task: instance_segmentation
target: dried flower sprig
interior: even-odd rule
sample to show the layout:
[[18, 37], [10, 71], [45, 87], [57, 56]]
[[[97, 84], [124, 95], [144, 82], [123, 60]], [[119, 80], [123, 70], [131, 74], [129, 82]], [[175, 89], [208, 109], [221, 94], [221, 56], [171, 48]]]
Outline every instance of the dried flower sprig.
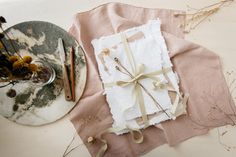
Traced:
[[[43, 75], [49, 71], [44, 66], [38, 62], [33, 63], [32, 60], [33, 60], [31, 56], [22, 56], [18, 53], [17, 52], [15, 47], [11, 39], [3, 28], [2, 26], [5, 22], [6, 24], [6, 19], [2, 16], [0, 16], [0, 31], [2, 30], [2, 32], [0, 32], [0, 83], [0, 88], [3, 88], [10, 85], [14, 86], [17, 83], [23, 81], [30, 80], [35, 83], [44, 82], [45, 82], [48, 77], [45, 77], [48, 75]], [[15, 90], [11, 87], [7, 93], [6, 92], [7, 96], [12, 98], [17, 95]], [[9, 47], [10, 47], [15, 51], [11, 52]], [[3, 40], [4, 38], [8, 40]], [[8, 45], [9, 42], [9, 46]]]
[[175, 14], [175, 16], [186, 16], [186, 22], [179, 27], [184, 27], [185, 31], [185, 33], [189, 33], [190, 31], [194, 29], [204, 21], [210, 16], [218, 12], [222, 7], [226, 6], [226, 4], [230, 4], [235, 1], [233, 0], [225, 0], [218, 2], [199, 9], [196, 9], [189, 6], [187, 6], [195, 11], [196, 12], [190, 13], [186, 13], [188, 14], [182, 13]]
[[[209, 109], [208, 119], [216, 122], [217, 121], [218, 121], [214, 115], [216, 112], [221, 114], [227, 119], [232, 122], [230, 124], [235, 127], [236, 125], [236, 112], [233, 106], [231, 106], [235, 104], [231, 103], [231, 100], [229, 99], [229, 106], [232, 111], [232, 113], [230, 114], [225, 112], [219, 105], [217, 100], [209, 99], [214, 95], [211, 95], [215, 93], [210, 93], [212, 94], [207, 95], [207, 97], [205, 98], [211, 106], [210, 111]], [[235, 102], [236, 99], [235, 94], [236, 94], [234, 89], [236, 88], [235, 74], [233, 70], [226, 72], [226, 80], [228, 84], [230, 92]], [[227, 144], [222, 141], [223, 136], [227, 133], [227, 134], [231, 133], [228, 131], [224, 131], [221, 133], [219, 128], [216, 128], [217, 130], [218, 141], [221, 146], [227, 151], [229, 151], [232, 149], [236, 149], [236, 146], [230, 145]], [[203, 123], [200, 119], [195, 119], [190, 115], [192, 114], [188, 114], [190, 121], [197, 126], [195, 129], [201, 129], [199, 130], [206, 129], [211, 129], [216, 127], [216, 125], [207, 125]], [[229, 123], [224, 122], [223, 125], [228, 125]]]
[[[8, 84], [0, 86], [0, 87], [4, 87], [10, 84], [13, 84], [13, 82], [17, 81], [23, 78], [24, 79], [28, 79], [33, 72], [37, 70], [37, 66], [36, 65], [31, 63], [32, 59], [30, 56], [25, 56], [23, 57], [19, 54], [17, 52], [10, 38], [4, 30], [2, 26], [2, 24], [6, 23], [6, 19], [2, 16], [0, 16], [0, 28], [2, 31], [2, 33], [0, 33], [0, 82], [9, 82]], [[15, 53], [13, 54], [9, 51], [8, 50], [7, 46], [4, 44], [3, 39], [5, 36], [7, 37], [10, 44], [13, 49], [14, 49]], [[13, 55], [16, 54], [18, 55]]]
[[62, 157], [66, 157], [67, 156], [73, 151], [79, 147], [85, 144], [82, 143], [77, 145], [70, 149], [70, 148], [75, 140], [77, 133], [78, 132], [75, 132], [72, 139], [67, 146], [62, 156]]
[[17, 51], [13, 43], [12, 42], [11, 38], [10, 38], [3, 28], [2, 24], [7, 22], [5, 18], [2, 16], [0, 16], [0, 28], [2, 32], [0, 36], [0, 41], [1, 43], [4, 47], [5, 51], [9, 54], [11, 54], [11, 51], [10, 53], [2, 40], [5, 36], [7, 37], [10, 44], [13, 49], [15, 54], [19, 56], [21, 59], [21, 57]]

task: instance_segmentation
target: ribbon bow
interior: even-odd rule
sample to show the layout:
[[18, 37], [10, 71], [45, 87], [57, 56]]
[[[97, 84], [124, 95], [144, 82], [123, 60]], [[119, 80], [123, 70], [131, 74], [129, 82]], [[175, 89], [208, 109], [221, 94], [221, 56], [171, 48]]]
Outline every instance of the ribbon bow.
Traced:
[[127, 80], [117, 81], [116, 80], [116, 85], [121, 86], [126, 86], [130, 84], [134, 84], [136, 85], [138, 81], [144, 79], [149, 78], [155, 81], [156, 82], [152, 82], [154, 83], [154, 87], [156, 87], [160, 85], [164, 85], [166, 83], [162, 81], [161, 82], [159, 78], [155, 77], [155, 76], [171, 71], [171, 68], [164, 68], [161, 70], [149, 73], [144, 73], [145, 64], [144, 66], [144, 64], [140, 64], [138, 67], [138, 71], [136, 75], [135, 76], [131, 75], [130, 76], [131, 78]]
[[148, 118], [146, 112], [142, 90], [148, 95], [150, 96], [155, 103], [159, 109], [166, 113], [167, 116], [170, 117], [163, 109], [150, 93], [148, 91], [140, 82], [140, 80], [145, 79], [152, 79], [154, 82], [154, 88], [156, 89], [157, 87], [161, 89], [161, 85], [163, 87], [164, 82], [160, 82], [160, 79], [155, 76], [166, 73], [172, 70], [171, 67], [161, 69], [153, 72], [145, 73], [144, 74], [145, 66], [146, 65], [142, 64], [136, 65], [134, 58], [126, 39], [124, 34], [121, 34], [122, 41], [124, 45], [125, 51], [127, 57], [132, 70], [131, 72], [126, 69], [119, 61], [118, 58], [114, 58], [115, 62], [119, 65], [115, 68], [121, 72], [129, 76], [130, 78], [126, 80], [121, 80], [114, 83], [107, 83], [104, 85], [109, 86], [113, 86], [115, 85], [123, 87], [133, 84], [134, 86], [134, 91], [133, 93], [139, 106], [142, 117], [143, 122], [146, 128], [148, 125]]

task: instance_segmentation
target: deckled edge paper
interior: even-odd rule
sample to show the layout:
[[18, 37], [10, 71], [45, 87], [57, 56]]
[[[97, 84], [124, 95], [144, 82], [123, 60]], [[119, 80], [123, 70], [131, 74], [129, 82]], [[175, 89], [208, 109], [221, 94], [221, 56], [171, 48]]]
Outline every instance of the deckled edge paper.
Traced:
[[[135, 52], [140, 54], [136, 58], [140, 57], [142, 59], [138, 61], [143, 63], [145, 56], [148, 60], [147, 63], [154, 60], [154, 66], [153, 70], [160, 69], [173, 66], [170, 60], [167, 49], [164, 39], [161, 34], [160, 25], [161, 23], [159, 19], [150, 21], [146, 24], [136, 27], [127, 30], [123, 32], [128, 36], [133, 36], [141, 32], [144, 38], [150, 39], [152, 49], [148, 49], [145, 44], [142, 38], [129, 43], [138, 46], [137, 52], [141, 48], [140, 45], [145, 47], [141, 53]], [[110, 107], [112, 115], [114, 120], [113, 127], [116, 128], [125, 128], [121, 131], [117, 132], [117, 134], [128, 132], [127, 125], [132, 128], [136, 128], [139, 129], [144, 128], [144, 125], [139, 126], [135, 119], [141, 116], [137, 103], [130, 101], [126, 99], [130, 95], [131, 99], [135, 99], [132, 93], [132, 87], [127, 89], [121, 88], [117, 86], [111, 87], [104, 87], [105, 89], [106, 98]], [[116, 52], [118, 47], [122, 48], [120, 34], [123, 33], [118, 33], [113, 35], [101, 37], [102, 38], [91, 40], [94, 47], [96, 59], [97, 60], [101, 78], [105, 85], [109, 80], [115, 82], [117, 78], [122, 80], [122, 76], [116, 75], [115, 63], [113, 60], [118, 52]], [[166, 117], [165, 113], [156, 114], [160, 111], [157, 107], [149, 109], [150, 106], [146, 106], [148, 115], [157, 114], [157, 115], [152, 117], [149, 121], [149, 125], [153, 125], [169, 119], [176, 119], [175, 115], [174, 115], [169, 112], [173, 110], [169, 95], [168, 94], [167, 89], [162, 89], [161, 92], [165, 91], [166, 95], [162, 101], [169, 104], [167, 108], [165, 106], [166, 113], [168, 114]], [[169, 79], [170, 83], [173, 87], [177, 94], [180, 94], [179, 89], [178, 82], [175, 72], [171, 71], [166, 74]], [[127, 119], [125, 117], [124, 112], [127, 111], [127, 107], [131, 111], [130, 114], [132, 114], [131, 118]], [[177, 116], [178, 116], [186, 112], [185, 108], [182, 107]], [[162, 79], [158, 76], [156, 77], [162, 80], [167, 81], [162, 74]], [[130, 108], [125, 106], [133, 103], [136, 106], [130, 106]], [[162, 95], [155, 94], [157, 98], [163, 97]], [[126, 60], [122, 56], [126, 53], [120, 52], [124, 54], [121, 55], [122, 60]], [[149, 104], [153, 101], [151, 99], [149, 102], [145, 102], [145, 104]], [[147, 81], [152, 83], [152, 80], [145, 80], [147, 84]], [[159, 91], [154, 91], [149, 87], [151, 91], [156, 93]], [[123, 107], [119, 107], [119, 104], [124, 105]], [[110, 52], [104, 52], [103, 53], [104, 49]], [[125, 101], [120, 102], [118, 101], [125, 99]], [[133, 111], [134, 107], [137, 114]], [[133, 45], [133, 50], [135, 51], [135, 47]], [[155, 106], [153, 103], [151, 107]], [[145, 83], [144, 81], [141, 83]], [[148, 97], [148, 95], [145, 96]]]

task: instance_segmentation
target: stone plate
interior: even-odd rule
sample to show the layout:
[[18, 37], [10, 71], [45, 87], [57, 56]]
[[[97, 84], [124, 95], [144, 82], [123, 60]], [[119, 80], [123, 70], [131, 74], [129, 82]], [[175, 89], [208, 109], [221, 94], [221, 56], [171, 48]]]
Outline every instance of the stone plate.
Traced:
[[[33, 60], [38, 59], [45, 61], [51, 65], [56, 70], [56, 77], [53, 83], [47, 85], [42, 87], [36, 86], [26, 82], [22, 83], [18, 83], [13, 86], [11, 85], [0, 89], [0, 114], [10, 120], [20, 124], [35, 126], [47, 124], [55, 121], [61, 118], [71, 110], [82, 95], [86, 81], [86, 63], [83, 50], [73, 37], [68, 34], [65, 30], [51, 23], [39, 21], [32, 21], [28, 22], [24, 22], [13, 26], [7, 29], [6, 31], [8, 35], [12, 40], [15, 48], [22, 56], [27, 55], [32, 56]], [[63, 38], [65, 49], [69, 56], [69, 51], [72, 46], [75, 50], [75, 77], [76, 85], [75, 89], [76, 93], [76, 102], [66, 101], [65, 99], [62, 76], [62, 68], [59, 53], [57, 49], [58, 45], [58, 38]], [[17, 93], [16, 97], [10, 99], [5, 93], [11, 88], [15, 89]], [[7, 39], [2, 40], [7, 46], [7, 47], [12, 53], [14, 50]], [[67, 61], [69, 64], [69, 58], [67, 56]]]

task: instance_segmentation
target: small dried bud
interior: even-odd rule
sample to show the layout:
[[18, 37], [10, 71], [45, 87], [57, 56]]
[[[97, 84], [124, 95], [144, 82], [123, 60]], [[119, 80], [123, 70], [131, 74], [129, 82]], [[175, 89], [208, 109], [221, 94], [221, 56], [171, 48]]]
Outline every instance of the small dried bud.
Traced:
[[115, 62], [119, 62], [119, 60], [116, 56], [114, 59]]
[[18, 60], [13, 63], [13, 68], [16, 69], [22, 68], [24, 65], [24, 61], [22, 60]]
[[30, 56], [24, 56], [23, 59], [24, 62], [27, 63], [31, 63], [32, 59], [32, 57]]
[[18, 56], [11, 56], [7, 59], [12, 63], [13, 63], [20, 59]]
[[90, 143], [94, 143], [95, 142], [95, 138], [94, 138], [90, 136], [89, 138], [88, 136], [87, 142]]
[[30, 71], [34, 72], [38, 70], [38, 66], [35, 64], [29, 64], [28, 67]]
[[0, 16], [0, 22], [2, 23], [6, 23], [6, 19], [2, 16]]
[[120, 68], [117, 66], [115, 66], [116, 70], [120, 71]]

